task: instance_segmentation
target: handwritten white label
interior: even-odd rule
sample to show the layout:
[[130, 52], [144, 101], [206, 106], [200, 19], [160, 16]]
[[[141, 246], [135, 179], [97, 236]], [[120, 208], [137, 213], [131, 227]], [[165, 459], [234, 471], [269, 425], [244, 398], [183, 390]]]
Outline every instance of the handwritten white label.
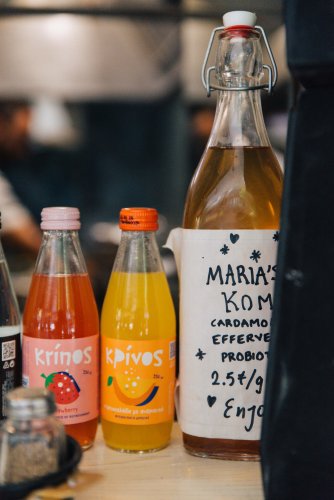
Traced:
[[177, 228], [171, 232], [166, 245], [174, 251], [180, 279], [180, 393], [178, 418], [182, 431], [191, 435], [210, 438], [256, 440], [260, 437], [261, 419], [263, 415], [263, 401], [265, 374], [269, 347], [271, 315], [273, 300], [273, 289], [276, 273], [276, 257], [279, 232], [272, 230], [193, 230]]

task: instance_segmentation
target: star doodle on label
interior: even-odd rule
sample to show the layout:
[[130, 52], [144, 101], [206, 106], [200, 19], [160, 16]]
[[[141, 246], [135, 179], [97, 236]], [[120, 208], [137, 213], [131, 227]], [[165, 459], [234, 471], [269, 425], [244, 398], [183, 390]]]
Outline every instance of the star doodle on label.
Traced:
[[202, 361], [203, 360], [205, 355], [207, 354], [204, 352], [199, 348], [198, 347], [198, 351], [195, 356], [199, 358], [198, 359]]
[[220, 250], [220, 251], [223, 255], [227, 255], [228, 251], [229, 253], [229, 248], [225, 243], [224, 245]]
[[273, 240], [276, 242], [280, 241], [279, 240], [279, 231], [276, 231], [273, 236]]
[[250, 255], [250, 259], [254, 260], [257, 264], [258, 262], [258, 261], [261, 257], [261, 252], [258, 250], [253, 250], [252, 254]]

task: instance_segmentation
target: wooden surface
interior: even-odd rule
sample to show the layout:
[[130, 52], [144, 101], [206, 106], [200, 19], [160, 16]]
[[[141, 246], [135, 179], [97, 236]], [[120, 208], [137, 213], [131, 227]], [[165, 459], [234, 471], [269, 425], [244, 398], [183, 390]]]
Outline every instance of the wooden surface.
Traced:
[[[243, 500], [263, 500], [260, 471], [260, 464], [255, 462], [236, 462], [194, 457], [186, 453], [183, 449], [180, 430], [175, 423], [173, 430], [171, 444], [166, 448], [156, 453], [140, 455], [134, 454], [123, 454], [110, 449], [104, 444], [100, 427], [94, 446], [85, 452], [79, 467], [79, 472], [68, 485], [39, 492], [38, 498], [61, 498], [70, 497], [80, 500], [101, 500], [105, 499], [116, 500], [148, 499], [162, 500], [166, 499]], [[28, 498], [37, 498], [37, 492], [33, 495]]]

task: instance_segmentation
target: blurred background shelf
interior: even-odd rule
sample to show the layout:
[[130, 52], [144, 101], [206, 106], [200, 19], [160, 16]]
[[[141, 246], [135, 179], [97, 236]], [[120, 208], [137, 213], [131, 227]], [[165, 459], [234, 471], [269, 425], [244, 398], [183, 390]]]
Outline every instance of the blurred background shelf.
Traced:
[[[144, 205], [156, 207], [164, 221], [160, 236], [161, 246], [171, 227], [181, 224], [186, 190], [206, 143], [212, 124], [215, 105], [215, 95], [208, 99], [201, 83], [201, 68], [211, 30], [222, 23], [221, 14], [233, 8], [256, 11], [259, 23], [271, 38], [280, 76], [275, 94], [269, 98], [263, 93], [264, 112], [273, 144], [279, 155], [284, 152], [289, 81], [285, 62], [284, 33], [282, 26], [282, 4], [280, 0], [201, 1], [191, 0], [159, 0], [67, 1], [10, 0], [0, 2], [0, 209], [4, 216], [2, 233], [10, 266], [17, 275], [17, 288], [24, 304], [25, 290], [37, 251], [21, 216], [9, 218], [11, 206], [3, 201], [1, 180], [8, 182], [16, 198], [14, 202], [28, 211], [35, 226], [39, 223], [40, 210], [46, 205], [75, 205], [81, 209], [83, 248], [100, 305], [112, 265], [115, 247], [108, 234], [96, 241], [94, 229], [98, 224], [115, 224], [121, 206]], [[175, 270], [170, 272], [172, 288], [177, 289]], [[19, 239], [17, 229], [19, 225], [27, 237]]]

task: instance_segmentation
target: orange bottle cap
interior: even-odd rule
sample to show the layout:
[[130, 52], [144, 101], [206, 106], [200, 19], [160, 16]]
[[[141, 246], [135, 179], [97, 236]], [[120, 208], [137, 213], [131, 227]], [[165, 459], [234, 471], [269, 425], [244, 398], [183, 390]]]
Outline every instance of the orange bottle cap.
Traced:
[[157, 210], [153, 208], [139, 207], [132, 208], [125, 208], [121, 209], [120, 213], [119, 222], [119, 226], [121, 230], [130, 231], [156, 231], [158, 228], [158, 214]]

